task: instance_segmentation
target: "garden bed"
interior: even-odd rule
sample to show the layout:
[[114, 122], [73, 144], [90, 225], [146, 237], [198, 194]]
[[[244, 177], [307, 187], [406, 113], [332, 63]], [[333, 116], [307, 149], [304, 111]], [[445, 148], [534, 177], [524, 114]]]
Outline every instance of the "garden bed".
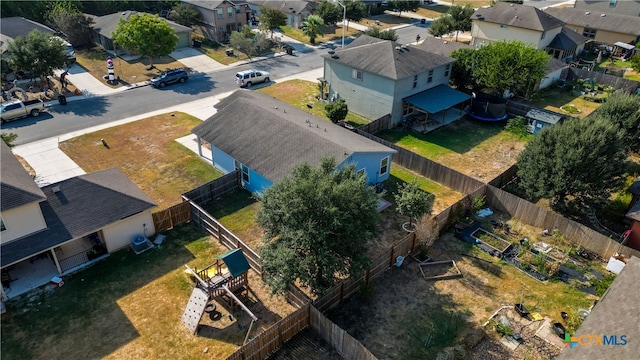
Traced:
[[485, 245], [489, 246], [494, 249], [500, 253], [506, 251], [511, 244], [507, 241], [481, 228], [476, 230], [470, 235]]

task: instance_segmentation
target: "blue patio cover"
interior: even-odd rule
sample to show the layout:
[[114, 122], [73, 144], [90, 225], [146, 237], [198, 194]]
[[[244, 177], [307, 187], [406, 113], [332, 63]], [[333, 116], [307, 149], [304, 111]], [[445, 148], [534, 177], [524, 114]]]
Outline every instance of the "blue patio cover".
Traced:
[[421, 109], [431, 114], [436, 113], [449, 108], [455, 105], [470, 99], [469, 95], [453, 89], [446, 85], [440, 85], [415, 95], [405, 98], [404, 101]]

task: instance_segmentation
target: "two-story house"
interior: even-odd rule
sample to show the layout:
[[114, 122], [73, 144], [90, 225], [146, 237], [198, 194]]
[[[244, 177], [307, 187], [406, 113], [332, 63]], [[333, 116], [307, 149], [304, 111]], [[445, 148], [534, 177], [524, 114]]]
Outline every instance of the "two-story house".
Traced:
[[220, 42], [227, 42], [232, 32], [240, 29], [244, 24], [248, 24], [251, 16], [251, 10], [245, 2], [222, 0], [182, 0], [182, 2], [195, 8], [201, 15], [201, 21], [199, 25], [195, 26], [196, 31], [206, 38]]
[[575, 57], [582, 51], [589, 38], [576, 33], [572, 30], [564, 27], [565, 23], [552, 15], [532, 6], [520, 5], [511, 3], [499, 2], [490, 7], [477, 9], [472, 16], [471, 45], [478, 47], [494, 42], [503, 41], [521, 41], [539, 49], [544, 50], [555, 58], [562, 60]]
[[[325, 157], [334, 157], [338, 168], [352, 163], [357, 171], [364, 173], [370, 184], [376, 184], [389, 178], [392, 155], [397, 151], [390, 148], [262, 93], [242, 89], [236, 91], [216, 105], [218, 112], [191, 130], [197, 137], [198, 151], [201, 156], [211, 159], [212, 165], [226, 173], [240, 169], [243, 187], [253, 193], [260, 193], [289, 174], [294, 167], [304, 162], [317, 167]], [[208, 143], [210, 150], [203, 150], [202, 143]]]
[[574, 7], [576, 9], [580, 9], [581, 11], [602, 12], [609, 14], [615, 14], [639, 17], [640, 15], [640, 0], [575, 0]]
[[293, 1], [291, 0], [286, 1], [274, 0], [248, 0], [247, 3], [250, 8], [253, 15], [259, 18], [262, 8], [266, 7], [279, 10], [284, 13], [287, 19], [287, 25], [294, 28], [299, 28], [308, 17], [314, 13], [316, 2], [312, 1], [298, 0]]
[[591, 39], [596, 43], [613, 45], [619, 42], [627, 44], [633, 47], [640, 39], [640, 17], [623, 14], [608, 13], [595, 10], [587, 10], [575, 8], [560, 8], [550, 7], [545, 10], [545, 12], [557, 18], [565, 23], [567, 28], [575, 33], [580, 34]]
[[370, 119], [377, 119], [385, 115], [390, 115], [392, 125], [398, 125], [404, 120], [419, 118], [425, 131], [459, 119], [463, 114], [461, 110], [452, 107], [460, 106], [470, 99], [468, 95], [450, 88], [448, 84], [455, 59], [442, 55], [426, 51], [419, 47], [404, 45], [395, 42], [362, 35], [347, 46], [324, 55], [324, 75], [322, 80], [328, 90], [329, 101], [345, 100], [350, 111]]
[[151, 210], [157, 205], [120, 171], [115, 168], [78, 176], [40, 188], [35, 183], [5, 143], [0, 141], [1, 164], [0, 195], [0, 266], [2, 278], [2, 299], [11, 298], [45, 284], [54, 276], [60, 276], [76, 270], [107, 254], [126, 247], [138, 236], [152, 236], [155, 232]]

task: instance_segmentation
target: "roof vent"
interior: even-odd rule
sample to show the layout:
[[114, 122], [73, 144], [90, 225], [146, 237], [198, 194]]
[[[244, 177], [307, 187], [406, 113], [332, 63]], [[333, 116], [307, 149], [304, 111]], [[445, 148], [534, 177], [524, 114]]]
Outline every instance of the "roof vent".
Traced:
[[516, 14], [515, 19], [518, 19], [518, 16]]
[[123, 11], [122, 16], [125, 16], [126, 14], [126, 12], [124, 12]]
[[605, 17], [607, 15], [603, 13], [604, 14], [599, 15], [602, 17]]
[[407, 49], [408, 46], [406, 44], [402, 44], [401, 47], [403, 49]]
[[60, 188], [59, 186], [56, 186], [52, 187], [52, 189], [53, 193], [57, 193], [60, 192]]
[[331, 55], [332, 55], [336, 52], [334, 50], [330, 50], [327, 52]]
[[399, 50], [403, 49], [399, 46], [395, 46], [395, 50], [401, 51]]
[[590, 12], [587, 11], [586, 13], [585, 11], [585, 15], [590, 15]]
[[447, 42], [446, 40], [442, 43], [447, 44], [448, 44], [448, 40]]
[[515, 4], [511, 3], [510, 6], [513, 7], [514, 5]]

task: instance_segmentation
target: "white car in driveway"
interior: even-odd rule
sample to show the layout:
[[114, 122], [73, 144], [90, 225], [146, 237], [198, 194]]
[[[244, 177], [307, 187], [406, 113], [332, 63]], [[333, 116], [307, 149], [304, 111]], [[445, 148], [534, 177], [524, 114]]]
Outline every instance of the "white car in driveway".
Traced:
[[265, 71], [260, 71], [253, 69], [247, 70], [238, 72], [235, 77], [235, 82], [241, 87], [249, 87], [253, 85], [253, 84], [269, 82], [270, 78], [270, 74]]

